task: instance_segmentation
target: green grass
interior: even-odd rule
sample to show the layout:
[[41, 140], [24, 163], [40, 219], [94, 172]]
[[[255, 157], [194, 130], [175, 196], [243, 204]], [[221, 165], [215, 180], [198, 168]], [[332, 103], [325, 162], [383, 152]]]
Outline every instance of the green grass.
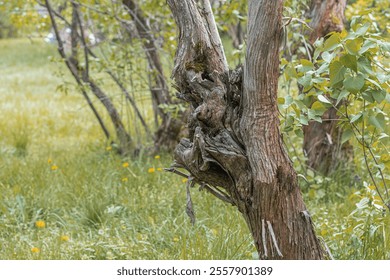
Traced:
[[[48, 57], [57, 55], [54, 47], [37, 42], [31, 43], [25, 40], [0, 40], [0, 111], [4, 117], [0, 118], [0, 259], [251, 259], [254, 249], [250, 235], [243, 220], [234, 208], [227, 205], [194, 188], [193, 193], [197, 222], [193, 227], [185, 213], [185, 185], [180, 177], [158, 170], [171, 164], [170, 155], [161, 155], [160, 160], [150, 156], [143, 156], [136, 160], [120, 158], [109, 148], [99, 127], [78, 92], [60, 93], [55, 90], [63, 80], [52, 73], [58, 72], [58, 64], [49, 62]], [[45, 222], [45, 228], [38, 228], [35, 223], [41, 220]], [[123, 162], [129, 162], [129, 167], [123, 167]], [[31, 248], [39, 248], [39, 252], [32, 252]], [[154, 173], [147, 172], [154, 166]]]
[[[0, 259], [252, 259], [255, 251], [249, 231], [238, 211], [205, 193], [193, 188], [192, 196], [195, 207], [197, 222], [193, 227], [185, 213], [186, 194], [184, 182], [178, 176], [158, 170], [171, 164], [171, 156], [162, 154], [160, 158], [144, 155], [137, 159], [120, 158], [109, 148], [97, 123], [78, 92], [71, 91], [67, 94], [55, 92], [62, 79], [52, 74], [66, 69], [58, 69], [58, 64], [48, 62], [48, 56], [56, 56], [55, 47], [37, 42], [31, 43], [26, 40], [2, 40], [0, 44], [0, 161]], [[373, 205], [377, 198], [366, 187], [358, 185], [345, 185], [345, 180], [329, 180], [320, 182], [320, 178], [314, 178], [315, 184], [303, 187], [304, 196], [316, 225], [318, 235], [326, 242], [335, 257], [339, 259], [390, 259], [389, 216], [382, 216]], [[355, 205], [365, 197], [371, 198], [368, 204]], [[38, 227], [36, 221], [45, 221], [45, 227]]]

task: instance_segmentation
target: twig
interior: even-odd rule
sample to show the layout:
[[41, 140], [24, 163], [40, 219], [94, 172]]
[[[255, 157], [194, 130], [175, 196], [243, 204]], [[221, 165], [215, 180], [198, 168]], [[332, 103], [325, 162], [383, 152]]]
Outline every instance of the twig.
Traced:
[[288, 22], [283, 25], [288, 26], [291, 22], [296, 21], [307, 27], [309, 30], [313, 30], [313, 28], [308, 25], [304, 20], [298, 18], [288, 17], [283, 17], [283, 20], [288, 20], [286, 21]]
[[[366, 151], [364, 150], [366, 149], [368, 150], [371, 156], [371, 157], [377, 166], [378, 166], [378, 162], [376, 159], [375, 155], [372, 150], [371, 147], [367, 146], [364, 139], [364, 121], [363, 119], [362, 131], [353, 123], [351, 123], [347, 108], [347, 106], [346, 109], [346, 113], [341, 112], [332, 102], [332, 105], [340, 115], [347, 119], [351, 125], [353, 129], [352, 130], [356, 139], [361, 146], [362, 144], [364, 158], [367, 169], [368, 169], [369, 175], [376, 189], [376, 190], [384, 205], [390, 210], [390, 202], [386, 203], [382, 196], [379, 188], [368, 164], [368, 160]], [[383, 182], [387, 199], [389, 198], [389, 194], [385, 178], [384, 177], [382, 170], [378, 167], [377, 168], [381, 177], [382, 182]], [[362, 136], [362, 140], [361, 140], [357, 137], [356, 133], [357, 133]], [[363, 103], [364, 111], [365, 109], [365, 101], [364, 99]]]
[[234, 206], [235, 206], [235, 204], [233, 200], [226, 194], [215, 187], [218, 191], [217, 191], [213, 189], [209, 186], [206, 184], [201, 185], [201, 189], [203, 189], [203, 188], [210, 193], [223, 201], [228, 203]]
[[319, 239], [323, 245], [325, 249], [326, 252], [331, 260], [334, 260], [334, 258], [331, 252], [324, 239], [323, 238], [319, 238]]
[[[362, 125], [362, 134], [363, 150], [364, 160], [369, 173], [369, 175], [374, 184], [376, 190], [383, 203], [390, 209], [390, 205], [386, 204], [386, 203], [380, 191], [375, 179], [369, 166], [368, 163], [367, 155], [366, 150], [366, 144], [364, 138], [364, 133], [365, 125], [364, 120], [363, 118]], [[363, 100], [363, 109], [365, 112], [365, 100]], [[375, 161], [376, 161], [373, 154], [371, 154]]]
[[187, 199], [186, 206], [186, 212], [190, 219], [192, 225], [194, 226], [195, 224], [196, 219], [191, 196], [190, 189], [194, 184], [193, 180], [189, 179], [187, 183], [186, 190]]
[[189, 176], [189, 175], [182, 172], [176, 169], [171, 167], [172, 168], [164, 168], [164, 171], [170, 172], [186, 178], [190, 177]]

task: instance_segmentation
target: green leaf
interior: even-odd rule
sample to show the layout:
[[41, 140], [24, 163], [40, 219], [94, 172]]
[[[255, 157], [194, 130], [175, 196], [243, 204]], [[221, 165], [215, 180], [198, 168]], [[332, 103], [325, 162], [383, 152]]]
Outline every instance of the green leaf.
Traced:
[[382, 73], [378, 73], [377, 76], [377, 78], [380, 84], [384, 84], [386, 82], [390, 81], [390, 75], [387, 75]]
[[294, 100], [293, 99], [290, 95], [287, 95], [285, 98], [285, 105], [286, 105], [288, 106], [292, 104]]
[[372, 90], [371, 92], [373, 97], [378, 104], [382, 103], [381, 102], [385, 100], [386, 96], [386, 91], [384, 90]]
[[361, 48], [363, 43], [363, 39], [360, 37], [359, 37], [352, 40], [347, 40], [345, 44], [345, 46], [348, 52], [353, 55], [358, 55], [359, 51]]
[[340, 58], [340, 62], [346, 67], [350, 69], [351, 69], [356, 72], [358, 71], [357, 66], [357, 59], [355, 55], [347, 54], [346, 54]]
[[354, 123], [355, 122], [361, 118], [363, 114], [361, 113], [359, 113], [357, 114], [351, 118], [350, 123]]
[[297, 129], [295, 130], [294, 131], [294, 132], [298, 137], [303, 138], [304, 137], [302, 129]]
[[285, 99], [283, 97], [279, 97], [278, 96], [277, 101], [279, 105], [283, 105], [285, 103]]
[[359, 50], [359, 54], [361, 55], [368, 51], [369, 49], [374, 48], [378, 45], [374, 42], [369, 40], [366, 40], [363, 44], [362, 48]]
[[381, 48], [386, 51], [389, 52], [390, 52], [390, 42], [381, 41], [380, 44]]
[[312, 84], [312, 78], [311, 74], [307, 74], [307, 72], [304, 76], [298, 79], [298, 83], [302, 85], [304, 87], [304, 91], [308, 90], [309, 88]]
[[371, 61], [370, 61], [365, 57], [360, 57], [357, 62], [358, 70], [358, 72], [361, 72], [367, 74], [371, 74], [373, 73], [371, 65]]
[[382, 89], [381, 85], [376, 81], [372, 79], [368, 78], [367, 77], [367, 81], [368, 81], [377, 87], [377, 88]]
[[323, 46], [323, 51], [330, 51], [336, 49], [340, 42], [340, 33], [334, 32], [325, 42]]
[[314, 67], [313, 63], [310, 61], [305, 59], [301, 59], [300, 61], [301, 65], [299, 67], [299, 72], [306, 72], [312, 70]]
[[347, 98], [350, 93], [350, 92], [346, 90], [342, 90], [338, 96], [337, 98], [336, 105], [337, 106], [340, 102], [342, 100], [346, 98]]
[[362, 36], [365, 35], [368, 30], [370, 26], [370, 23], [365, 23], [362, 27], [358, 28], [355, 33], [357, 37], [358, 36]]
[[303, 125], [308, 125], [308, 118], [306, 116], [302, 115], [301, 115], [299, 119], [299, 122]]
[[334, 52], [330, 53], [326, 51], [327, 52], [323, 52], [321, 55], [322, 59], [327, 62], [330, 63], [336, 55], [336, 52]]
[[367, 101], [371, 103], [374, 103], [375, 101], [375, 100], [372, 94], [372, 91], [366, 91], [362, 93], [363, 98]]
[[386, 91], [382, 90], [366, 90], [366, 91], [362, 93], [363, 98], [368, 101], [372, 103], [376, 102], [375, 101], [379, 104], [384, 100], [385, 100], [386, 96]]
[[291, 63], [290, 65], [286, 65], [288, 66], [286, 67], [284, 73], [286, 80], [290, 80], [292, 78], [298, 78], [298, 76], [295, 68]]
[[294, 121], [294, 116], [290, 115], [288, 115], [285, 122], [285, 126], [287, 127], [291, 127], [293, 125]]
[[369, 123], [377, 128], [381, 130], [384, 130], [386, 125], [384, 115], [380, 113], [379, 113], [375, 116], [370, 116], [368, 120]]
[[345, 72], [346, 72], [346, 69], [340, 61], [333, 61], [329, 66], [330, 84], [332, 86], [333, 86], [342, 81], [343, 81]]
[[345, 89], [352, 93], [356, 93], [360, 91], [363, 87], [365, 83], [365, 77], [361, 74], [360, 73], [355, 76], [350, 76], [345, 79], [343, 83]]
[[322, 95], [318, 95], [318, 100], [323, 103], [327, 104], [331, 104], [333, 103], [329, 101], [326, 97]]
[[316, 70], [316, 74], [319, 76], [323, 73], [327, 71], [328, 71], [329, 67], [329, 64], [327, 63], [322, 63], [322, 65]]
[[328, 108], [321, 103], [322, 102], [316, 101], [312, 104], [311, 109], [312, 111], [321, 116], [323, 115], [323, 114], [327, 109]]
[[346, 128], [348, 129], [344, 130], [341, 138], [341, 144], [343, 144], [349, 140], [354, 134], [352, 129], [350, 128]]

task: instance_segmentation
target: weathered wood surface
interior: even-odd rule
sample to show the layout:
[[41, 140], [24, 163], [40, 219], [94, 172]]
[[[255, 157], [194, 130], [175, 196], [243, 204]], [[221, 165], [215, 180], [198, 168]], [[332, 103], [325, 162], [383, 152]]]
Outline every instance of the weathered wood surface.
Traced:
[[236, 206], [243, 215], [252, 233], [260, 258], [265, 259], [319, 259], [323, 257], [321, 246], [315, 235], [310, 216], [304, 205], [297, 181], [297, 176], [284, 148], [279, 128], [279, 122], [277, 110], [277, 85], [279, 73], [279, 51], [281, 26], [282, 0], [273, 1], [255, 0], [249, 2], [248, 33], [247, 51], [245, 65], [233, 71], [229, 70], [221, 43], [208, 1], [204, 0], [199, 4], [193, 0], [167, 0], [179, 29], [179, 40], [173, 76], [179, 96], [190, 104], [192, 113], [189, 119], [189, 139], [182, 139], [175, 151], [175, 162], [173, 167], [186, 169], [190, 174], [190, 179], [208, 189], [214, 195]]

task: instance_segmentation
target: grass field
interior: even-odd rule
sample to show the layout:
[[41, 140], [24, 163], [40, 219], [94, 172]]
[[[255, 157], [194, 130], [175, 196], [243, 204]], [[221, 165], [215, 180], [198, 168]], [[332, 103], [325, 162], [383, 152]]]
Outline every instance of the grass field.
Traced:
[[[56, 56], [55, 47], [43, 43], [18, 40], [0, 40], [0, 259], [254, 259], [256, 255], [250, 234], [243, 220], [236, 209], [194, 189], [193, 193], [197, 222], [193, 227], [185, 213], [185, 184], [180, 177], [160, 171], [171, 164], [171, 155], [162, 154], [157, 156], [144, 155], [136, 159], [118, 157], [104, 140], [104, 136], [78, 92], [60, 93], [55, 90], [63, 80], [54, 74], [60, 71], [57, 64], [49, 62], [48, 56]], [[305, 200], [315, 222], [318, 235], [326, 242], [336, 259], [390, 259], [390, 218], [374, 208], [377, 197], [370, 187], [356, 184], [347, 186], [344, 181], [317, 179], [316, 186], [303, 186]]]

